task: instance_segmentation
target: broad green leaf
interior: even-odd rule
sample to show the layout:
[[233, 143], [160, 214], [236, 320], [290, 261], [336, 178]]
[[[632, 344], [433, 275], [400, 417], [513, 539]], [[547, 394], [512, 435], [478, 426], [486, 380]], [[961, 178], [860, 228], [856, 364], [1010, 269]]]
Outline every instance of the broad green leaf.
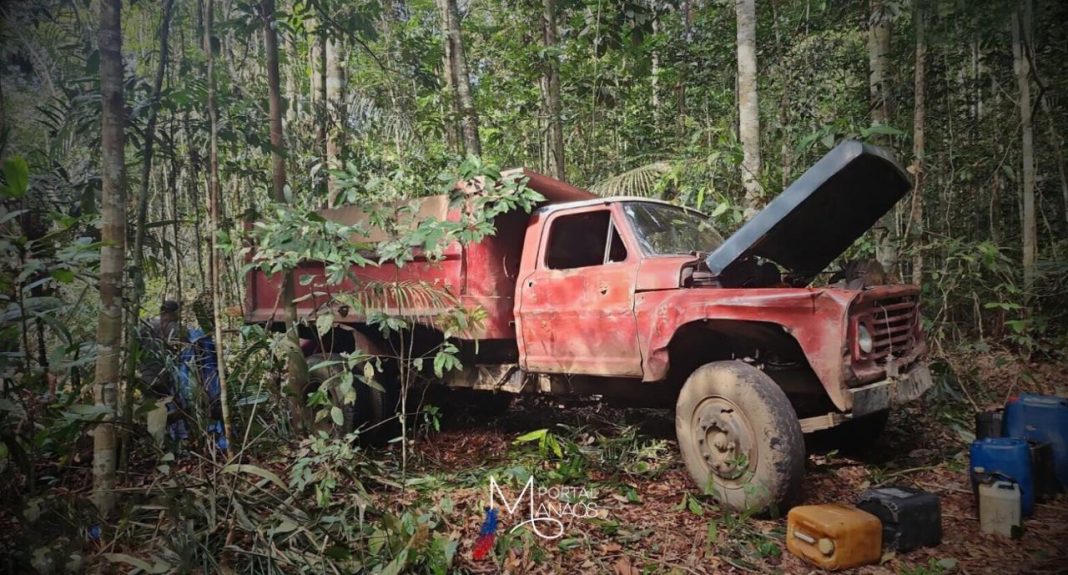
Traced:
[[691, 496], [687, 498], [687, 505], [690, 512], [695, 515], [699, 516], [703, 516], [703, 509], [698, 501], [693, 497]]
[[101, 405], [77, 404], [73, 404], [66, 409], [67, 414], [72, 416], [76, 419], [81, 419], [94, 420], [104, 416], [112, 411], [106, 406]]
[[74, 281], [75, 275], [73, 271], [66, 269], [56, 269], [51, 272], [51, 277], [57, 281], [61, 283], [70, 283]]
[[286, 488], [285, 483], [273, 472], [251, 464], [230, 464], [222, 469], [222, 473], [245, 473], [258, 476], [271, 482], [284, 489]]
[[339, 407], [335, 406], [330, 409], [330, 415], [332, 420], [335, 425], [340, 426], [344, 423], [344, 415], [342, 410]]
[[328, 313], [326, 314], [320, 314], [316, 319], [316, 327], [319, 335], [324, 335], [332, 328], [334, 321], [333, 315]]
[[540, 429], [528, 433], [521, 436], [515, 439], [513, 443], [523, 443], [527, 442], [538, 441], [546, 435], [548, 431], [547, 429]]
[[7, 197], [13, 198], [17, 199], [23, 197], [28, 189], [29, 171], [26, 161], [20, 156], [15, 156], [8, 159], [5, 163], [3, 169], [4, 175], [7, 183], [4, 192]]

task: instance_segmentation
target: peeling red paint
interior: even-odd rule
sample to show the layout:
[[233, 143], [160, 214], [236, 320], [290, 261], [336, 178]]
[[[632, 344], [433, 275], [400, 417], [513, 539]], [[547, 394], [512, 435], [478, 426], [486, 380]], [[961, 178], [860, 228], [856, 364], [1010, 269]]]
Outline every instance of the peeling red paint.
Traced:
[[[423, 281], [449, 292], [463, 307], [485, 309], [486, 322], [464, 335], [463, 339], [514, 341], [520, 367], [526, 372], [621, 377], [652, 383], [667, 380], [671, 369], [670, 347], [680, 330], [710, 322], [748, 322], [773, 327], [777, 336], [792, 338], [838, 410], [851, 409], [848, 388], [888, 377], [887, 360], [893, 369], [911, 364], [926, 350], [917, 310], [918, 289], [911, 286], [891, 286], [857, 290], [789, 287], [721, 288], [708, 281], [698, 287], [683, 287], [683, 271], [699, 264], [700, 255], [645, 257], [618, 200], [590, 200], [584, 201], [560, 204], [533, 214], [510, 213], [497, 218], [497, 234], [469, 247], [450, 246], [441, 261], [418, 259], [403, 266], [353, 268], [358, 281]], [[545, 264], [549, 230], [559, 216], [607, 212], [626, 249], [626, 259], [574, 269], [551, 269]], [[279, 279], [253, 272], [248, 279], [248, 322], [266, 322], [280, 316]], [[333, 287], [324, 285], [321, 266], [308, 262], [294, 276], [316, 275], [311, 285], [297, 286], [298, 312], [308, 317], [333, 294], [357, 289], [350, 280]], [[583, 199], [585, 192], [536, 174], [530, 183], [552, 201]], [[856, 347], [858, 325], [865, 325], [879, 337], [876, 350], [866, 354]], [[335, 309], [335, 321], [356, 325], [366, 319], [352, 310], [345, 316]], [[429, 317], [446, 310], [427, 303], [408, 312]], [[453, 209], [447, 216], [453, 221], [460, 215]]]

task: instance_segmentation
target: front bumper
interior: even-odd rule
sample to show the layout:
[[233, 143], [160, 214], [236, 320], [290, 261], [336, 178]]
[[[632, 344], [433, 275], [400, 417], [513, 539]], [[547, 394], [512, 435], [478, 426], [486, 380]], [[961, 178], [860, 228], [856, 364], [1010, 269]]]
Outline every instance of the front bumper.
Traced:
[[852, 403], [852, 414], [854, 418], [888, 409], [893, 406], [904, 404], [918, 398], [933, 386], [933, 381], [929, 368], [923, 363], [917, 363], [904, 373], [896, 377], [892, 377], [885, 380], [848, 390]]

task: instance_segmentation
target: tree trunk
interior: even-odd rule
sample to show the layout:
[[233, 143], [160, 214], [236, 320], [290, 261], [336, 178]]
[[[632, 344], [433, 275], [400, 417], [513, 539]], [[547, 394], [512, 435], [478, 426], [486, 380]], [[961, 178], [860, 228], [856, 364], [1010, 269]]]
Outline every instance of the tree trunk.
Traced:
[[455, 89], [456, 81], [451, 63], [449, 40], [446, 37], [443, 58], [443, 74], [445, 87], [444, 98], [446, 105], [442, 115], [446, 118], [444, 127], [447, 149], [458, 153], [463, 149], [462, 137], [457, 122], [460, 115]]
[[[685, 78], [687, 73], [680, 73], [674, 87], [677, 110], [675, 128], [676, 143], [682, 143], [686, 141], [687, 113], [687, 94]], [[683, 46], [681, 62], [684, 70], [689, 66], [688, 62], [691, 60], [689, 52], [690, 44], [693, 38], [694, 2], [697, 0], [682, 0], [681, 7], [683, 22]]]
[[871, 97], [872, 113], [873, 124], [886, 124], [889, 119], [888, 82], [888, 61], [890, 49], [890, 24], [882, 0], [872, 0], [869, 27], [869, 60], [870, 70], [869, 85]]
[[[873, 125], [886, 125], [889, 121], [888, 80], [890, 41], [890, 22], [882, 0], [871, 0], [871, 11], [869, 25], [869, 61], [870, 71], [869, 84]], [[897, 227], [895, 215], [896, 208], [882, 218], [876, 230], [876, 258], [887, 274], [894, 278], [897, 274], [897, 266], [898, 258], [896, 248]], [[874, 141], [881, 143], [882, 138], [876, 137]]]
[[323, 86], [323, 79], [322, 70], [319, 64], [322, 56], [321, 51], [320, 37], [318, 21], [313, 17], [309, 17], [305, 24], [308, 37], [308, 45], [309, 67], [311, 71], [310, 86], [310, 100], [313, 105], [320, 103], [320, 96]]
[[[326, 144], [326, 162], [328, 167], [332, 169], [340, 169], [341, 151], [341, 136], [345, 133], [346, 111], [344, 100], [345, 81], [343, 63], [339, 48], [340, 40], [328, 39], [326, 43], [326, 68], [325, 89], [329, 125], [334, 128], [328, 130]], [[328, 185], [329, 202], [331, 206], [335, 205], [338, 192], [334, 176], [329, 176]]]
[[[316, 60], [313, 64], [318, 74], [318, 79], [316, 96], [317, 100], [316, 113], [320, 162], [326, 167], [328, 155], [328, 139], [330, 115], [329, 109], [330, 103], [328, 97], [326, 80], [327, 70], [327, 37], [325, 32], [319, 28], [316, 40]], [[319, 182], [320, 197], [326, 197], [329, 205], [332, 198], [329, 187], [330, 179], [327, 171], [324, 169], [320, 171]]]
[[1019, 93], [1018, 98], [1022, 132], [1021, 152], [1022, 162], [1023, 198], [1022, 219], [1022, 260], [1025, 292], [1025, 299], [1029, 296], [1034, 281], [1037, 238], [1037, 231], [1035, 213], [1035, 173], [1033, 139], [1032, 104], [1030, 93], [1030, 66], [1025, 50], [1024, 42], [1030, 42], [1030, 0], [1021, 0], [1018, 8], [1012, 18], [1012, 40], [1014, 67]]
[[[279, 203], [286, 203], [285, 192], [286, 176], [282, 114], [282, 105], [280, 93], [279, 62], [279, 53], [276, 30], [272, 27], [275, 11], [275, 0], [262, 0], [260, 8], [264, 26], [264, 40], [267, 65], [269, 100], [270, 138], [272, 149], [272, 199]], [[292, 273], [288, 273], [283, 276], [282, 297], [287, 328], [287, 336], [291, 344], [287, 352], [288, 392], [293, 419], [299, 430], [304, 431], [307, 423], [303, 417], [304, 410], [303, 400], [308, 378], [306, 362], [300, 349], [296, 328], [297, 316], [293, 278]]]
[[926, 111], [925, 92], [926, 84], [925, 71], [927, 46], [925, 36], [926, 28], [924, 9], [921, 3], [917, 3], [914, 17], [916, 30], [914, 85], [914, 111], [913, 144], [915, 185], [913, 191], [910, 218], [911, 233], [909, 234], [913, 242], [912, 284], [921, 285], [923, 274], [923, 233], [924, 229], [923, 214], [924, 207], [923, 188], [925, 177], [924, 157], [925, 153], [925, 123]]
[[566, 181], [564, 158], [564, 141], [562, 124], [559, 67], [559, 60], [556, 53], [557, 41], [556, 0], [543, 0], [543, 10], [542, 27], [545, 58], [542, 81], [542, 93], [548, 127], [547, 132], [547, 170], [549, 175], [561, 181]]
[[101, 199], [101, 247], [99, 284], [100, 298], [100, 314], [97, 332], [97, 356], [94, 388], [94, 404], [107, 410], [103, 420], [94, 427], [93, 499], [101, 514], [108, 515], [113, 510], [115, 501], [115, 431], [114, 422], [120, 373], [120, 357], [122, 337], [122, 306], [123, 272], [125, 260], [126, 221], [124, 108], [121, 15], [121, 0], [101, 0], [99, 4], [100, 18], [98, 45], [100, 60], [101, 120], [101, 166], [102, 176]]
[[207, 86], [207, 103], [210, 128], [208, 184], [209, 192], [210, 243], [211, 253], [209, 271], [213, 318], [215, 344], [218, 368], [218, 382], [220, 390], [220, 402], [226, 439], [232, 446], [233, 440], [228, 400], [228, 390], [222, 333], [222, 269], [224, 257], [217, 243], [217, 235], [222, 230], [218, 150], [218, 114], [216, 98], [215, 60], [213, 46], [214, 0], [206, 0], [204, 48], [206, 52], [208, 81]]
[[761, 167], [760, 148], [760, 131], [757, 84], [756, 41], [756, 19], [755, 0], [736, 0], [737, 33], [738, 87], [739, 115], [739, 136], [743, 150], [742, 179], [745, 190], [745, 209], [747, 217], [755, 214], [762, 204], [762, 192], [760, 184]]
[[1057, 132], [1055, 126], [1055, 118], [1050, 109], [1046, 96], [1044, 94], [1041, 100], [1041, 104], [1049, 120], [1048, 129], [1050, 139], [1053, 149], [1061, 184], [1061, 189], [1064, 202], [1064, 217], [1066, 222], [1068, 222], [1068, 173], [1066, 173], [1065, 162], [1063, 155], [1063, 141]]
[[[286, 70], [286, 85], [285, 120], [287, 125], [292, 129], [297, 120], [298, 116], [297, 108], [300, 93], [297, 76], [294, 66], [290, 63]], [[291, 54], [298, 54], [297, 41], [295, 35], [290, 35], [290, 40], [287, 48]]]
[[477, 111], [474, 103], [462, 36], [459, 14], [456, 0], [439, 0], [445, 34], [446, 50], [456, 93], [457, 103], [460, 113], [462, 135], [466, 154], [480, 156], [481, 152]]
[[[654, 47], [651, 52], [651, 65], [650, 76], [651, 102], [653, 121], [653, 126], [654, 134], [660, 135], [660, 116], [659, 77], [661, 73], [661, 61], [660, 50]], [[651, 24], [653, 35], [658, 36], [661, 30], [661, 25], [658, 16], [654, 16]]]

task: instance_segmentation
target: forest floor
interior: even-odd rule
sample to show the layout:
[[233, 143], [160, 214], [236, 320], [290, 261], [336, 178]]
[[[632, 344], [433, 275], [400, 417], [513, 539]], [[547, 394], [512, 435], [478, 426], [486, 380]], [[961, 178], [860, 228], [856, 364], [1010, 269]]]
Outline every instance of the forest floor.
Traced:
[[[486, 422], [452, 423], [418, 441], [411, 474], [421, 486], [414, 491], [381, 493], [381, 503], [399, 510], [411, 504], [434, 505], [449, 501], [443, 519], [460, 546], [454, 566], [476, 573], [683, 573], [805, 573], [816, 570], [785, 550], [785, 519], [755, 519], [728, 512], [701, 498], [676, 453], [671, 413], [652, 410], [618, 410], [595, 406], [565, 407], [542, 401], [517, 401], [507, 413]], [[1017, 360], [983, 358], [976, 363], [983, 393], [967, 393], [966, 386], [945, 383], [925, 400], [895, 413], [880, 441], [861, 458], [847, 458], [810, 437], [804, 503], [851, 502], [864, 490], [875, 485], [910, 485], [937, 494], [942, 502], [943, 544], [901, 555], [887, 554], [881, 564], [851, 570], [856, 573], [1064, 573], [1068, 566], [1068, 496], [1037, 505], [1034, 516], [1025, 520], [1022, 539], [1008, 540], [979, 532], [978, 518], [966, 473], [971, 411], [966, 396], [1002, 397], [1023, 391], [1065, 392], [1060, 386], [1068, 385], [1062, 366], [1021, 366]], [[572, 488], [588, 488], [596, 505], [597, 518], [572, 518], [560, 539], [544, 540], [525, 534], [479, 562], [471, 557], [489, 492], [488, 475], [507, 473], [515, 458], [517, 436], [539, 428], [557, 429], [583, 444], [583, 437], [608, 438], [622, 430], [631, 449], [641, 451], [650, 473], [606, 473], [605, 465], [588, 471]], [[502, 510], [500, 532], [509, 531], [527, 512], [526, 499], [514, 515]], [[520, 489], [503, 492], [514, 499]]]
[[[357, 450], [359, 460], [374, 464], [351, 469], [367, 487], [374, 528], [389, 510], [397, 517], [412, 513], [431, 523], [435, 540], [457, 542], [449, 572], [546, 574], [597, 573], [628, 575], [651, 573], [806, 573], [818, 571], [785, 550], [785, 518], [753, 518], [721, 508], [692, 483], [677, 453], [672, 415], [666, 410], [614, 409], [592, 401], [562, 406], [552, 397], [517, 399], [508, 411], [493, 418], [442, 417], [440, 431], [418, 431], [403, 475], [399, 471], [400, 450], [397, 442], [387, 449]], [[804, 503], [851, 502], [865, 489], [879, 485], [907, 485], [933, 492], [941, 498], [943, 540], [940, 546], [884, 557], [881, 563], [848, 572], [925, 574], [960, 573], [1068, 573], [1068, 495], [1037, 505], [1034, 516], [1024, 521], [1025, 535], [1016, 541], [981, 534], [966, 472], [975, 409], [1001, 404], [1010, 395], [1028, 391], [1068, 395], [1068, 371], [1062, 363], [1029, 364], [1008, 355], [987, 353], [955, 359], [951, 369], [935, 364], [937, 385], [921, 400], [895, 412], [879, 442], [860, 457], [845, 457], [819, 437], [809, 437]], [[85, 554], [86, 564], [102, 566], [102, 572], [123, 572], [117, 565], [101, 564], [101, 555], [114, 551], [155, 558], [181, 530], [161, 531], [161, 505], [183, 508], [211, 533], [227, 530], [203, 510], [236, 497], [255, 522], [226, 549], [237, 550], [256, 532], [273, 533], [265, 526], [296, 509], [278, 505], [281, 489], [267, 494], [265, 481], [247, 484], [217, 483], [218, 492], [203, 490], [224, 463], [186, 456], [170, 472], [160, 472], [154, 457], [139, 463], [126, 491], [147, 503], [99, 541], [78, 544], [77, 528], [88, 523], [85, 498], [92, 484], [88, 465], [50, 463], [38, 471], [42, 481], [51, 474], [54, 485], [32, 505], [0, 497], [0, 571], [23, 572], [2, 558], [55, 541], [55, 555], [65, 561], [69, 549]], [[548, 540], [537, 537], [529, 525], [515, 527], [531, 515], [527, 500], [515, 501], [529, 476], [534, 475], [537, 504], [562, 504], [560, 490], [587, 503], [571, 507], [580, 517], [565, 516], [562, 536]], [[509, 501], [496, 501], [500, 510], [497, 544], [488, 556], [476, 561], [473, 551], [489, 497], [491, 476]], [[269, 443], [249, 462], [287, 478], [301, 456], [294, 442]], [[45, 503], [62, 511], [52, 532], [38, 525], [20, 533], [19, 515]], [[363, 490], [339, 481], [332, 498], [338, 502], [361, 501]], [[536, 430], [546, 430], [551, 442], [531, 437]], [[83, 441], [80, 460], [87, 461], [91, 446]], [[58, 538], [53, 534], [71, 524], [75, 531]], [[273, 554], [291, 553], [292, 548], [272, 549]], [[541, 529], [551, 535], [555, 528], [540, 523]], [[501, 503], [520, 506], [511, 513]]]

